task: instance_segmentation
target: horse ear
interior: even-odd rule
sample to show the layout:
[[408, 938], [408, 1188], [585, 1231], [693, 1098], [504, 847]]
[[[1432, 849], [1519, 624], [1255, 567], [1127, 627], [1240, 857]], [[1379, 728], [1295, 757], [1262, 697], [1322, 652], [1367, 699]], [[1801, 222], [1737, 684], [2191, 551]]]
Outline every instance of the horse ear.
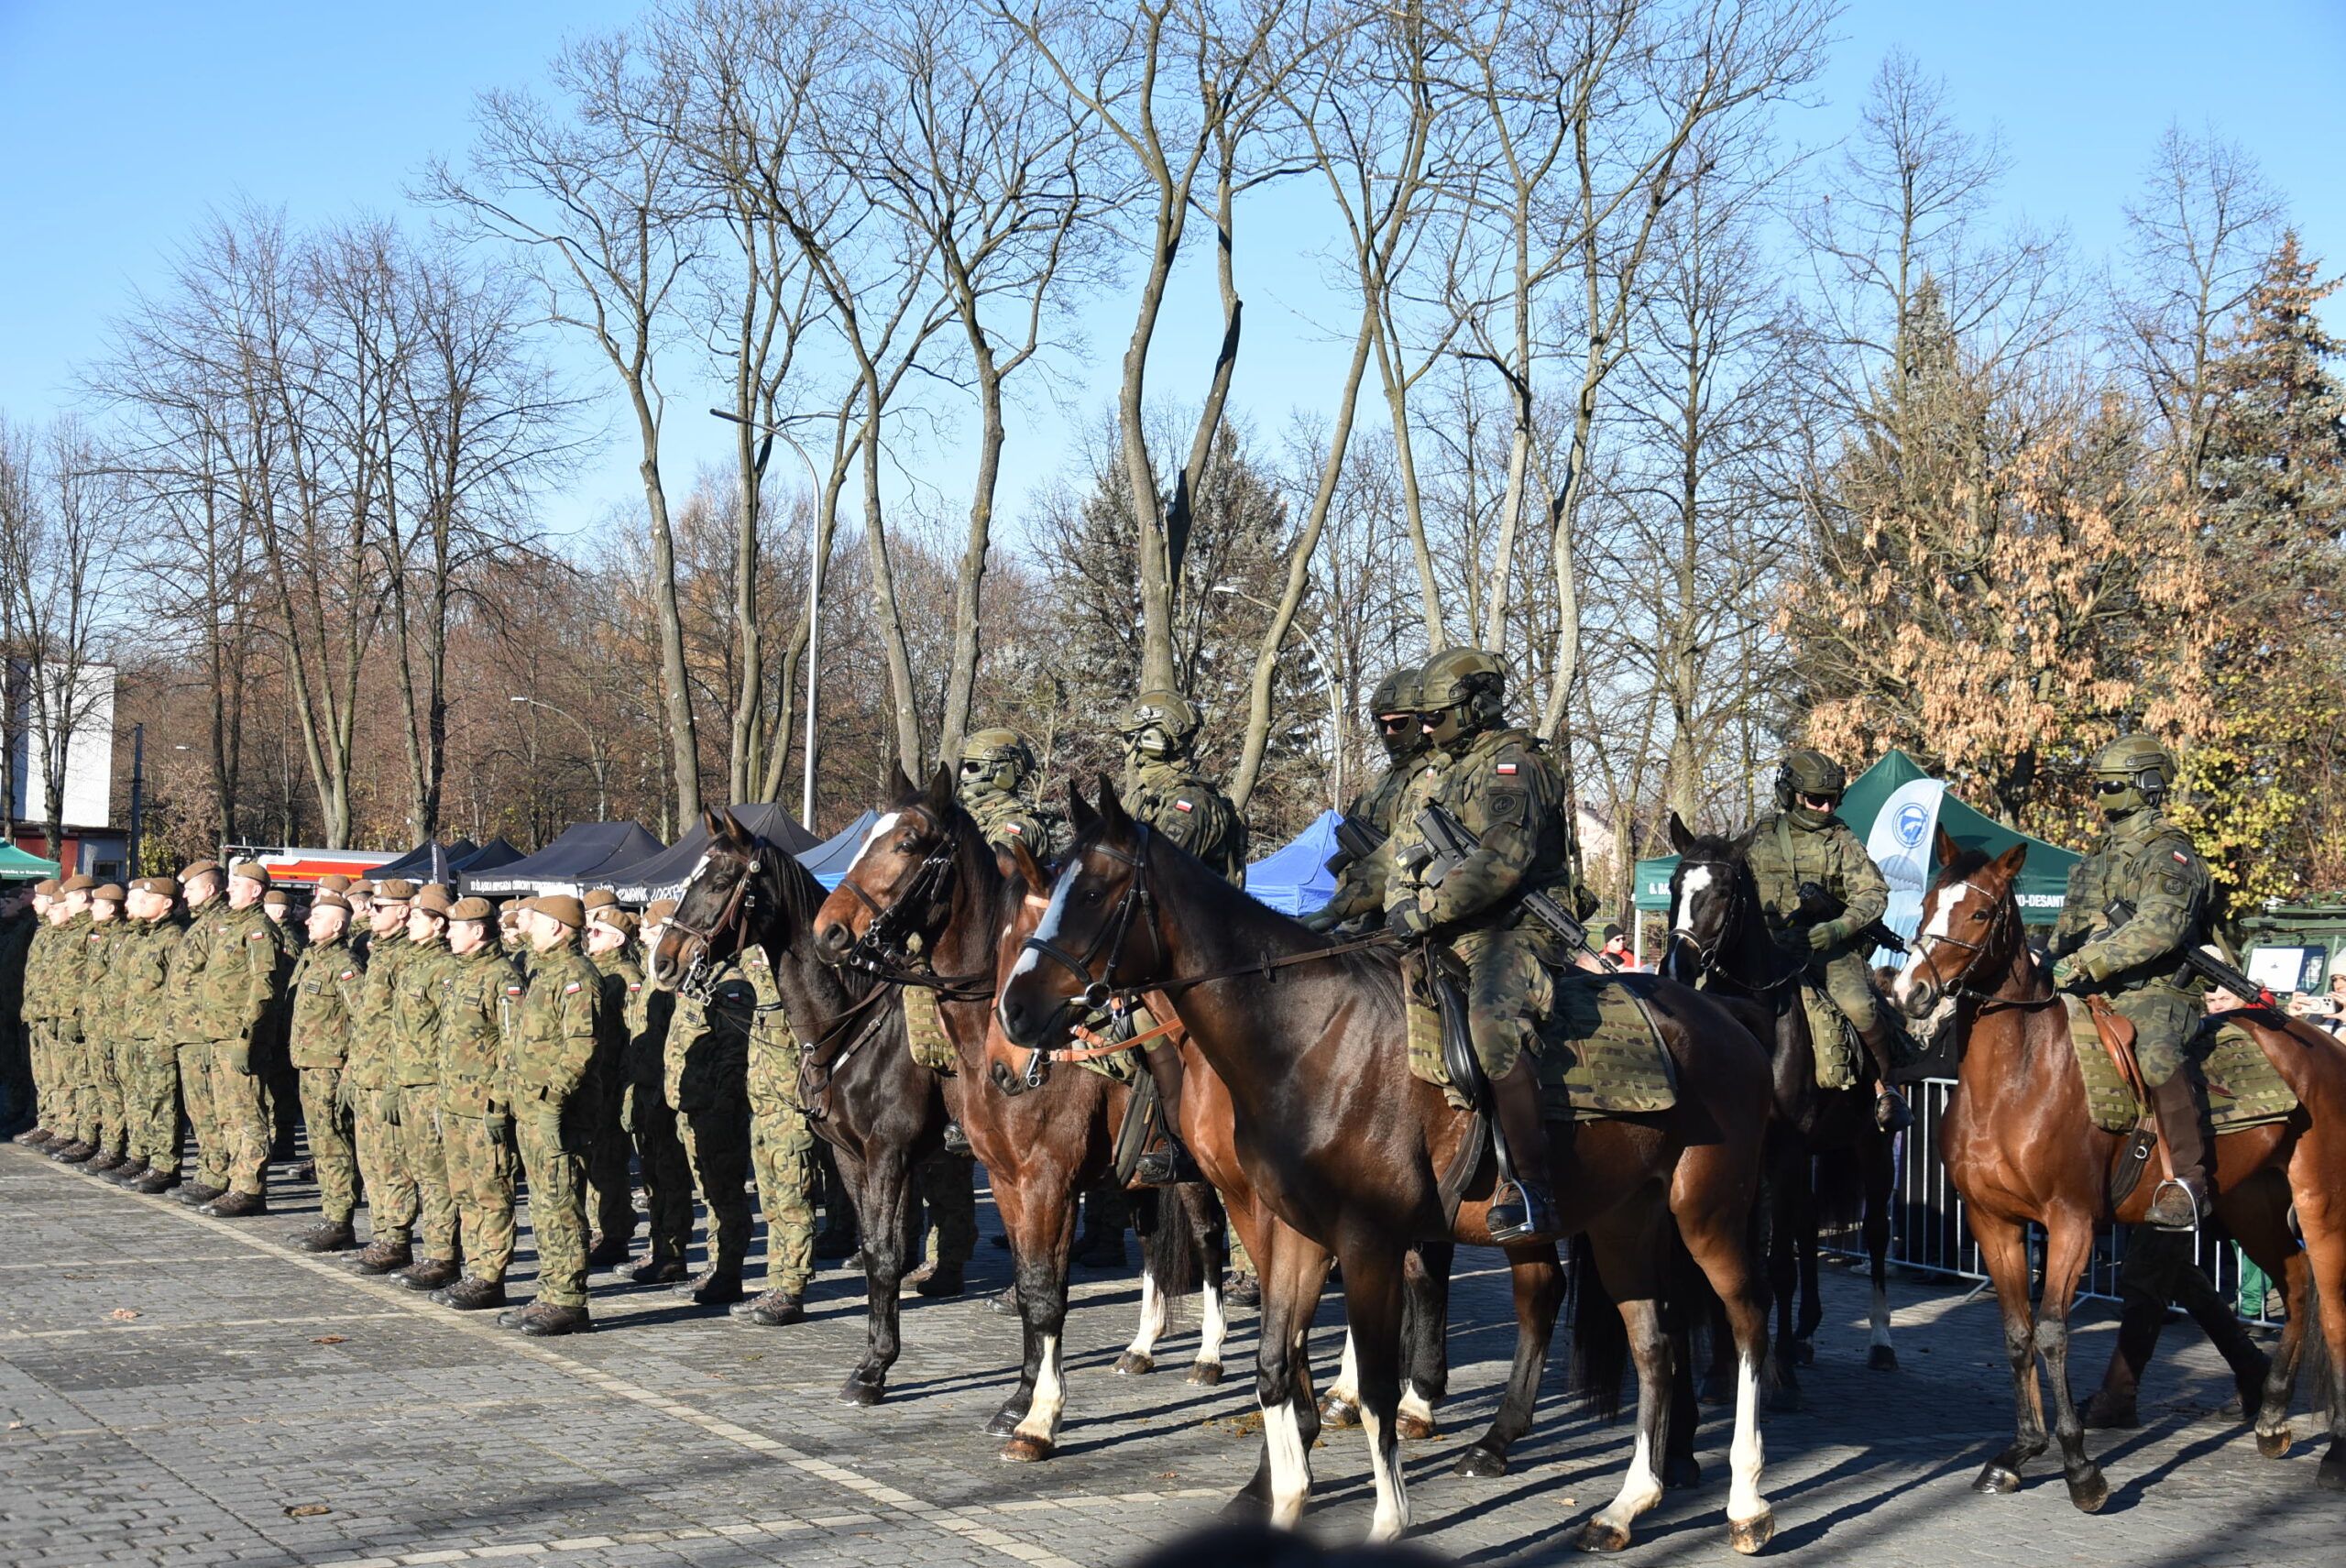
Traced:
[[1005, 876], [1014, 873], [1024, 880], [1026, 890], [1031, 893], [1039, 893], [1048, 885], [1049, 879], [1035, 857], [1032, 848], [1023, 837], [1012, 837], [1005, 845], [997, 850], [998, 861], [1002, 863]]
[[1089, 833], [1098, 822], [1098, 815], [1081, 793], [1079, 779], [1070, 774], [1067, 784], [1070, 822], [1078, 835]]
[[1667, 826], [1669, 840], [1675, 851], [1683, 856], [1693, 842], [1693, 836], [1673, 808], [1670, 814]]
[[941, 819], [948, 816], [957, 800], [954, 770], [941, 761], [929, 783], [927, 793], [927, 804], [933, 814]]
[[1995, 869], [2008, 880], [2017, 877], [2025, 861], [2028, 848], [2026, 841], [2023, 840], [2016, 843], [1997, 857], [1993, 863]]
[[1953, 862], [1960, 853], [1960, 848], [1943, 826], [1936, 826], [1934, 842], [1936, 863], [1943, 867]]
[[1102, 773], [1098, 780], [1101, 817], [1108, 831], [1119, 838], [1128, 836], [1132, 827], [1132, 819], [1123, 805], [1111, 781]]
[[893, 801], [900, 801], [916, 793], [916, 788], [906, 773], [900, 760], [892, 760], [889, 788], [890, 792], [889, 798]]
[[1738, 861], [1746, 860], [1759, 834], [1759, 824], [1755, 823], [1732, 842], [1732, 858]]
[[738, 837], [737, 827], [727, 814], [713, 806], [703, 808], [703, 827], [712, 842], [729, 842]]

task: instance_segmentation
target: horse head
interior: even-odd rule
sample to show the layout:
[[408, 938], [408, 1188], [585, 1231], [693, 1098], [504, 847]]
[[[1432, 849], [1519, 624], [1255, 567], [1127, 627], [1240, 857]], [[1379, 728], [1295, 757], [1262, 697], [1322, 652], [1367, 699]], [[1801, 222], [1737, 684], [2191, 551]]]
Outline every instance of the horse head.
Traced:
[[1669, 837], [1679, 860], [1670, 882], [1671, 926], [1659, 970], [1665, 978], [1694, 985], [1747, 936], [1751, 924], [1760, 914], [1756, 883], [1748, 863], [1751, 834], [1731, 839], [1724, 835], [1693, 833], [1673, 810], [1668, 823]]
[[702, 814], [709, 846], [691, 875], [651, 959], [652, 982], [664, 989], [678, 989], [696, 972], [721, 964], [737, 955], [750, 939], [744, 916], [762, 859], [762, 845], [727, 813], [709, 808]]
[[1077, 836], [1050, 884], [1047, 900], [1000, 986], [996, 1012], [1002, 1033], [1012, 1044], [1036, 1049], [1061, 1035], [1084, 1014], [1104, 1007], [1114, 995], [1145, 988], [1153, 976], [1130, 950], [1145, 927], [1148, 935], [1145, 956], [1160, 967], [1164, 957], [1148, 888], [1148, 863], [1153, 837], [1127, 814], [1105, 776], [1100, 778], [1097, 812], [1069, 783], [1070, 818]]
[[1962, 850], [1942, 828], [1936, 834], [1936, 852], [1943, 868], [1924, 898], [1911, 959], [1897, 981], [1891, 1000], [1910, 1016], [1924, 1017], [1949, 992], [1978, 989], [1974, 979], [2000, 979], [2023, 949], [2020, 913], [2013, 887], [2027, 853], [2024, 840], [1992, 859], [1979, 850]]
[[972, 825], [957, 800], [952, 773], [941, 765], [926, 788], [913, 784], [899, 766], [894, 773], [895, 795], [870, 828], [842, 879], [816, 912], [813, 923], [816, 953], [827, 962], [839, 966], [863, 956], [883, 962], [903, 962], [908, 937], [919, 935], [930, 950], [952, 909], [957, 860]]

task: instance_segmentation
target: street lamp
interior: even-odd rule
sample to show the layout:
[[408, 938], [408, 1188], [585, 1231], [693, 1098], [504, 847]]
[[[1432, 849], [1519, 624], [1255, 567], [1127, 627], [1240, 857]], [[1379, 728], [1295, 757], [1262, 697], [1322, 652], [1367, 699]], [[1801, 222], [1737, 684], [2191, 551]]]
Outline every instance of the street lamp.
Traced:
[[598, 795], [598, 821], [609, 821], [606, 764], [596, 731], [575, 715], [557, 706], [526, 696], [510, 696], [508, 701], [543, 708], [567, 719], [580, 729], [588, 742], [590, 765], [596, 777]]
[[779, 439], [801, 457], [810, 478], [809, 584], [806, 615], [808, 649], [806, 653], [805, 772], [800, 818], [802, 825], [813, 831], [817, 757], [817, 691], [819, 642], [818, 617], [822, 566], [819, 538], [822, 484], [809, 455], [789, 433], [776, 426], [751, 421], [729, 411], [713, 408], [707, 411], [711, 415]]
[[[1340, 702], [1335, 679], [1335, 667], [1312, 632], [1290, 621], [1290, 627], [1303, 638], [1320, 665], [1325, 688], [1332, 765], [1331, 784], [1332, 810], [1344, 810], [1344, 763]], [[1239, 598], [1277, 616], [1277, 608], [1226, 582], [1211, 586], [1212, 593]]]

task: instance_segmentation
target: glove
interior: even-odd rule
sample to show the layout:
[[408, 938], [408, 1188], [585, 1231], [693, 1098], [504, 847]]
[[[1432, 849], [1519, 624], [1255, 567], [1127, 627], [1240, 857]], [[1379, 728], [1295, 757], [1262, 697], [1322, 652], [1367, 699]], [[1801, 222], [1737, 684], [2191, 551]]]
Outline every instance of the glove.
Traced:
[[1431, 924], [1413, 897], [1394, 905], [1387, 912], [1386, 921], [1387, 930], [1403, 940], [1414, 939], [1430, 928]]
[[2053, 965], [2052, 981], [2056, 992], [2081, 992], [2100, 977], [2092, 972], [2091, 968], [2073, 955], [2061, 958]]
[[1845, 941], [1847, 935], [1839, 921], [1827, 921], [1809, 927], [1807, 935], [1808, 945], [1812, 951], [1825, 951]]
[[1326, 933], [1340, 924], [1343, 918], [1343, 913], [1331, 905], [1321, 908], [1302, 916], [1301, 923], [1309, 929], [1321, 933]]

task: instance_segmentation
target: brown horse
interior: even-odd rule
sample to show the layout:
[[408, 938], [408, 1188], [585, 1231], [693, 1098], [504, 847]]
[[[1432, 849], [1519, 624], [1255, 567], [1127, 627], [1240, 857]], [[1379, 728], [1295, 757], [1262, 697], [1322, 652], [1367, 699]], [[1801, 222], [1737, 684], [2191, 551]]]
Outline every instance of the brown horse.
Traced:
[[[2055, 1400], [2055, 1426], [2071, 1502], [2089, 1513], [2107, 1501], [2108, 1485], [2087, 1453], [2066, 1374], [2067, 1315], [2099, 1223], [2142, 1221], [2156, 1183], [2141, 1181], [2121, 1205], [2110, 1201], [2111, 1175], [2125, 1140], [2093, 1124], [2066, 1015], [2048, 974], [2023, 939], [2013, 884], [2026, 854], [2023, 843], [1995, 858], [1959, 850], [1942, 830], [1936, 847], [1945, 867], [1925, 900], [1913, 955], [1896, 989], [1898, 1004], [1918, 1016], [1951, 993], [1957, 1000], [1957, 1085], [1943, 1126], [1942, 1156], [1964, 1204], [2001, 1305], [2017, 1410], [2016, 1441], [1985, 1465], [1973, 1486], [1995, 1494], [2017, 1490], [2022, 1466], [2048, 1445], [2035, 1362], [2041, 1355]], [[2301, 1102], [2290, 1119], [2217, 1137], [2211, 1174], [2217, 1215], [2262, 1269], [2286, 1283], [2289, 1314], [2254, 1420], [2260, 1453], [2277, 1458], [2289, 1447], [2288, 1412], [2304, 1335], [2317, 1310], [2334, 1365], [2346, 1365], [2346, 1048], [2320, 1030], [2259, 1010], [2234, 1015], [2262, 1045]], [[2317, 1473], [2321, 1486], [2346, 1489], [2346, 1399], [2331, 1399], [2330, 1444]], [[2032, 1313], [2026, 1227], [2032, 1221], [2045, 1229], [2043, 1292]], [[2288, 1229], [2292, 1198], [2306, 1241], [2302, 1251]]]
[[[1405, 1253], [1410, 1243], [1457, 1240], [1485, 1245], [1492, 1177], [1485, 1157], [1453, 1214], [1441, 1185], [1471, 1125], [1407, 1067], [1402, 990], [1390, 955], [1347, 950], [1261, 905], [1129, 817], [1103, 781], [1098, 817], [1082, 820], [1035, 932], [1003, 981], [997, 1013], [1005, 1037], [1030, 1049], [1063, 1039], [1069, 1017], [1116, 994], [1173, 993], [1191, 1042], [1231, 1095], [1233, 1152], [1255, 1191], [1290, 1227], [1339, 1256], [1377, 1498], [1373, 1534], [1387, 1539], [1407, 1528], [1409, 1504], [1395, 1442]], [[1661, 1308], [1684, 1245], [1727, 1306], [1739, 1356], [1728, 1512], [1734, 1545], [1757, 1552], [1772, 1533], [1772, 1514], [1761, 1495], [1758, 1403], [1767, 1351], [1766, 1322], [1749, 1265], [1749, 1231], [1769, 1112], [1768, 1062], [1757, 1041], [1714, 1003], [1690, 989], [1637, 976], [1624, 981], [1649, 994], [1677, 1070], [1681, 1099], [1672, 1111], [1555, 1128], [1551, 1174], [1566, 1229], [1589, 1234], [1600, 1283], [1618, 1303], [1639, 1376], [1639, 1436], [1622, 1493], [1583, 1529], [1583, 1545], [1618, 1550], [1637, 1516], [1658, 1502], [1673, 1357]], [[1309, 1496], [1310, 1385], [1303, 1342], [1325, 1273], [1324, 1256], [1266, 1267], [1256, 1386], [1268, 1448], [1271, 1520], [1294, 1525]], [[1513, 1269], [1553, 1272], [1552, 1248], [1507, 1248]]]
[[1846, 1089], [1825, 1090], [1816, 1085], [1814, 1048], [1800, 984], [1805, 965], [1787, 959], [1768, 930], [1748, 858], [1749, 836], [1694, 835], [1672, 812], [1668, 827], [1679, 861], [1670, 883], [1671, 927], [1659, 972], [1717, 995], [1756, 1004], [1772, 1050], [1776, 1113], [1769, 1161], [1769, 1277], [1776, 1301], [1778, 1386], [1770, 1403], [1778, 1409], [1798, 1408], [1796, 1365], [1810, 1363], [1823, 1310], [1817, 1277], [1820, 1221], [1861, 1213], [1861, 1237], [1871, 1268], [1870, 1369], [1895, 1370], [1886, 1282], [1891, 1201], [1894, 1181], [1893, 1138], [1880, 1130], [1873, 1114], [1877, 1087], [1869, 1075]]
[[[925, 791], [898, 774], [896, 797], [876, 820], [843, 878], [813, 916], [814, 948], [823, 959], [901, 984], [928, 984], [938, 992], [940, 1016], [958, 1056], [961, 1125], [987, 1173], [1012, 1248], [1024, 1342], [1021, 1380], [986, 1430], [1006, 1440], [1000, 1455], [1011, 1461], [1046, 1460], [1053, 1453], [1064, 1404], [1062, 1348], [1075, 1198], [1109, 1179], [1113, 1142], [1131, 1091], [1096, 1072], [1070, 1072], [1016, 1100], [983, 1091], [984, 1047], [1003, 931], [1014, 922], [1029, 884], [1014, 871], [1008, 874], [955, 796], [951, 773], [941, 770]], [[1171, 1302], [1197, 1283], [1205, 1292], [1204, 1317], [1190, 1383], [1219, 1384], [1226, 1323], [1220, 1288], [1223, 1249], [1221, 1208], [1204, 1183], [1151, 1190], [1157, 1215], [1145, 1249], [1140, 1329], [1115, 1365], [1121, 1375], [1150, 1372]]]

